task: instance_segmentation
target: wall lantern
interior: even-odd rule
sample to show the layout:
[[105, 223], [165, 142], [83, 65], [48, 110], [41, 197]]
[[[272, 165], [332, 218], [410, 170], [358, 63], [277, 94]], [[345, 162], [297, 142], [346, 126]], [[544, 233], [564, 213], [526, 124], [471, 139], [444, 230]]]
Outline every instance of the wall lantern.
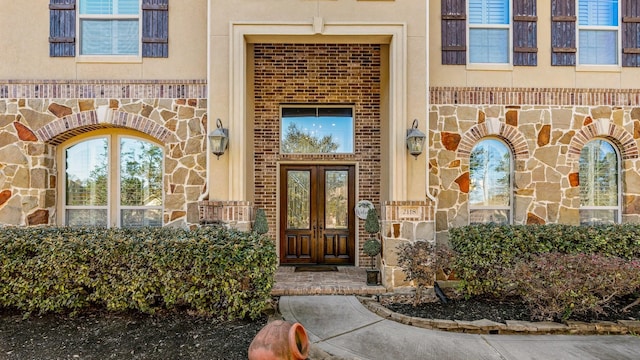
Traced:
[[229, 142], [228, 129], [222, 127], [222, 121], [218, 118], [216, 122], [217, 129], [209, 133], [208, 136], [211, 152], [216, 155], [218, 159], [226, 151]]
[[410, 154], [417, 158], [423, 151], [426, 135], [418, 129], [418, 120], [414, 119], [411, 129], [407, 129], [406, 144]]

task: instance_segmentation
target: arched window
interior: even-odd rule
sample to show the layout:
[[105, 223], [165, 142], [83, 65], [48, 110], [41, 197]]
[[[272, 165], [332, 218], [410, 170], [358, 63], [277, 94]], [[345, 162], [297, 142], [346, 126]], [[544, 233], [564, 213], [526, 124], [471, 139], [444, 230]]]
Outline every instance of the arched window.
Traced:
[[609, 142], [603, 139], [596, 139], [587, 143], [581, 151], [579, 163], [580, 207], [580, 218], [581, 224], [619, 223], [621, 214], [620, 208], [619, 155], [614, 146]]
[[63, 218], [64, 225], [75, 226], [127, 227], [162, 226], [163, 193], [162, 189], [163, 161], [163, 151], [161, 147], [147, 140], [136, 137], [102, 133], [98, 135], [84, 138], [63, 147], [64, 172]]
[[511, 222], [512, 184], [511, 176], [512, 170], [512, 158], [511, 153], [507, 145], [498, 139], [490, 138], [479, 141], [472, 150], [470, 158], [470, 186], [469, 199], [470, 223], [490, 223], [507, 224]]

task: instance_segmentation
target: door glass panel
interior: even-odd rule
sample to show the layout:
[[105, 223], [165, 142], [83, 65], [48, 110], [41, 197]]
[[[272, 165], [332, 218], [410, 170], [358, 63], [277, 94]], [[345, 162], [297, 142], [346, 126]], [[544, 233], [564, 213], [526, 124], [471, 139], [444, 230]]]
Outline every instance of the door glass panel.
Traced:
[[287, 229], [310, 229], [310, 203], [311, 199], [310, 194], [310, 171], [287, 171]]
[[346, 229], [348, 225], [348, 171], [325, 171], [325, 225], [327, 229]]

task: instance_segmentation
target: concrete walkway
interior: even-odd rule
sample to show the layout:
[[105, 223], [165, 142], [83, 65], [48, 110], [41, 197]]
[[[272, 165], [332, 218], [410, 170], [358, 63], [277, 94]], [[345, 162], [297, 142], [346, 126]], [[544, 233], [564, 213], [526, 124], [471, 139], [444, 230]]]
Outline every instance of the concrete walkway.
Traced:
[[369, 311], [353, 296], [335, 296], [282, 296], [279, 301], [280, 312], [285, 320], [302, 324], [307, 332], [311, 343], [337, 358], [374, 360], [407, 359], [476, 360], [490, 359], [503, 360], [560, 360], [640, 360], [640, 337], [627, 335], [603, 336], [551, 335], [476, 335], [429, 330], [410, 326], [387, 320]]

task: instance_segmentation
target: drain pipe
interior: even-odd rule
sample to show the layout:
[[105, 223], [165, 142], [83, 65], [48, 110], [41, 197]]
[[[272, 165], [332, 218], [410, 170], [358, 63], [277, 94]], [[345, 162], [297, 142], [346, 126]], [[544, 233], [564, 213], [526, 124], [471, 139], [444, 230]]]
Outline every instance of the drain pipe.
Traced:
[[[205, 179], [206, 189], [203, 194], [201, 194], [197, 201], [209, 200], [210, 178], [211, 156], [210, 145], [207, 137], [209, 128], [211, 109], [210, 93], [209, 92], [211, 87], [207, 86], [207, 130], [205, 134], [205, 140], [207, 144], [206, 149], [206, 174]], [[206, 82], [209, 83], [211, 75], [211, 61], [210, 57], [211, 51], [211, 42], [210, 38], [211, 34], [211, 25], [212, 21], [211, 16], [211, 3], [209, 0], [207, 3], [207, 77]]]

